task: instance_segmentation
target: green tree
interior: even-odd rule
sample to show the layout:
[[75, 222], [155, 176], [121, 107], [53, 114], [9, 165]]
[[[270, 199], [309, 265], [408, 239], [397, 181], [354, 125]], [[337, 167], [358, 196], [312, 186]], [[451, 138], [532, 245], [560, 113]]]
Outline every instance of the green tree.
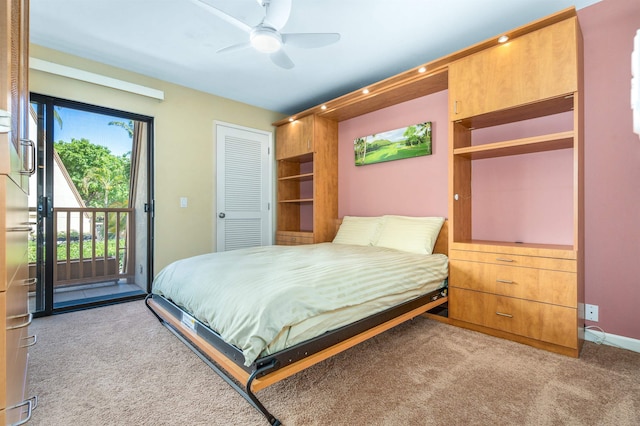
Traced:
[[125, 207], [128, 203], [130, 163], [129, 153], [122, 156], [116, 156], [106, 147], [93, 144], [86, 138], [74, 139], [69, 142], [59, 141], [55, 143], [54, 147], [86, 205], [90, 207]]
[[134, 126], [133, 120], [129, 120], [127, 123], [118, 121], [114, 121], [107, 123], [110, 125], [114, 125], [123, 128], [128, 134], [131, 139], [133, 138]]
[[354, 148], [356, 160], [356, 164], [364, 164], [366, 153], [367, 146], [366, 145], [366, 138], [363, 138], [359, 137], [361, 138], [356, 138], [354, 141]]
[[418, 145], [421, 141], [421, 136], [418, 132], [416, 126], [408, 126], [405, 131], [403, 135], [405, 138], [405, 143], [407, 146], [411, 146]]

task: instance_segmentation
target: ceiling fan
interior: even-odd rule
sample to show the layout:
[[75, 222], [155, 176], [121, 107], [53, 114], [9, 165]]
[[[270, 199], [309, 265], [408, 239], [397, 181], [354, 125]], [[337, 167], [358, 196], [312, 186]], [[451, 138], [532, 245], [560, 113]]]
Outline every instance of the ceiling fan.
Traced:
[[257, 0], [258, 4], [265, 9], [264, 19], [257, 25], [252, 26], [237, 18], [207, 3], [203, 0], [189, 0], [228, 23], [248, 33], [249, 41], [229, 46], [218, 50], [217, 53], [227, 53], [251, 47], [260, 52], [269, 54], [273, 63], [285, 69], [290, 69], [294, 67], [294, 63], [284, 50], [284, 46], [292, 46], [302, 48], [314, 48], [326, 46], [337, 42], [340, 38], [340, 34], [336, 33], [281, 33], [280, 31], [288, 21], [291, 11], [292, 0]]

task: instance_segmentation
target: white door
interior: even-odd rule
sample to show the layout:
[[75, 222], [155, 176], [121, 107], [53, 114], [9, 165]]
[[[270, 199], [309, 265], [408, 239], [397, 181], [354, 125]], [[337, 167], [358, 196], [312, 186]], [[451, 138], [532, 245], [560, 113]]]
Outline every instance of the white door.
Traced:
[[216, 122], [217, 157], [216, 164], [217, 169], [216, 178], [216, 225], [217, 252], [223, 251], [272, 244], [272, 210], [271, 206], [272, 196], [272, 133], [226, 123]]

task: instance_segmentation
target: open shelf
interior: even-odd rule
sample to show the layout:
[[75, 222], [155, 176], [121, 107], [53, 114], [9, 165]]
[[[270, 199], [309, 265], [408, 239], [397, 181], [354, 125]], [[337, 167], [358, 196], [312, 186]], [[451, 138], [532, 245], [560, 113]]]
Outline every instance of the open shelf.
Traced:
[[311, 203], [313, 202], [313, 198], [306, 198], [302, 199], [296, 199], [284, 200], [280, 200], [279, 203]]
[[283, 181], [309, 181], [313, 179], [313, 173], [304, 173], [302, 174], [292, 175], [280, 177], [279, 176], [278, 180]]
[[573, 94], [571, 93], [562, 96], [546, 99], [515, 107], [479, 115], [456, 121], [459, 124], [468, 129], [478, 129], [496, 126], [558, 114], [574, 110], [574, 103]]
[[574, 143], [574, 131], [567, 131], [553, 134], [524, 138], [460, 148], [454, 149], [454, 155], [458, 155], [466, 158], [475, 159], [491, 158], [555, 150], [561, 149], [572, 148]]

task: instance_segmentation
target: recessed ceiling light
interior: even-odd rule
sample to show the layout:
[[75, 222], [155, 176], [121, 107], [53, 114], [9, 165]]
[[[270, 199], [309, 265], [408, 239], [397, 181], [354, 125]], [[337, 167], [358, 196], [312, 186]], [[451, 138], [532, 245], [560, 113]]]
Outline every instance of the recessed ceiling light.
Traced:
[[289, 122], [293, 122], [294, 120], [293, 116], [292, 118], [291, 116], [289, 119]]
[[502, 35], [502, 36], [498, 38], [498, 42], [500, 43], [504, 43], [508, 41], [509, 40], [509, 36], [505, 35]]
[[326, 105], [322, 105], [321, 108], [322, 110], [326, 110], [327, 108], [327, 106]]
[[367, 89], [365, 89], [361, 92], [364, 94], [368, 94], [369, 92], [369, 90]]
[[420, 67], [418, 70], [419, 73], [423, 73], [426, 72], [426, 67], [422, 66], [424, 67]]

